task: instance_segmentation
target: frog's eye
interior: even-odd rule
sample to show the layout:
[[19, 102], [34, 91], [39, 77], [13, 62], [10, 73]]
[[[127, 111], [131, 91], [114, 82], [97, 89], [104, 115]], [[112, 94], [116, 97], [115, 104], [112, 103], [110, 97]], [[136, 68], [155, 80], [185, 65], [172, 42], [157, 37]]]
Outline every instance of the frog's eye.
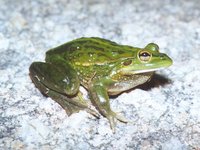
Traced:
[[128, 60], [122, 63], [124, 64], [122, 65], [126, 66], [130, 65], [132, 62], [132, 60]]
[[141, 53], [140, 51], [138, 55], [139, 59], [143, 62], [147, 62], [150, 61], [151, 57], [151, 54], [149, 52], [145, 51], [141, 51]]
[[145, 48], [145, 49], [159, 52], [159, 46], [157, 44], [153, 43], [149, 43]]

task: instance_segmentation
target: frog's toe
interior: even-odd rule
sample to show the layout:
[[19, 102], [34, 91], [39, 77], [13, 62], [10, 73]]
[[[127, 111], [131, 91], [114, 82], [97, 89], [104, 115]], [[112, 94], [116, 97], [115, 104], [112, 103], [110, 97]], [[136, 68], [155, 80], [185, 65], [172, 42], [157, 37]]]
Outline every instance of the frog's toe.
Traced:
[[115, 116], [111, 115], [106, 118], [109, 120], [110, 128], [112, 129], [113, 133], [115, 132], [116, 120]]
[[119, 111], [115, 112], [116, 113], [112, 112], [115, 114], [116, 119], [120, 121], [121, 122], [126, 123], [131, 122], [131, 121], [122, 115], [121, 116], [121, 111]]
[[107, 119], [109, 120], [110, 126], [113, 131], [114, 132], [115, 132], [115, 128], [117, 120], [118, 120], [124, 123], [128, 123], [130, 121], [123, 116], [118, 113], [116, 113], [112, 111], [109, 113], [108, 112]]
[[117, 120], [122, 121], [120, 122], [127, 123], [131, 121], [129, 120], [122, 115], [118, 114], [115, 115], [117, 116], [115, 116]]
[[95, 110], [88, 108], [85, 110], [90, 114], [99, 119], [100, 117], [99, 112], [98, 114]]

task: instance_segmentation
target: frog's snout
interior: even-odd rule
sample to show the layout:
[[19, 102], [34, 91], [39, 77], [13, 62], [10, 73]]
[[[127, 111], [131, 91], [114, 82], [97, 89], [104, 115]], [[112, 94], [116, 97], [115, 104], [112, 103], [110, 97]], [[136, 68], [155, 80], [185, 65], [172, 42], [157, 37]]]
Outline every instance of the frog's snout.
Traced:
[[171, 66], [173, 62], [171, 58], [167, 55], [163, 53], [161, 53], [159, 57], [161, 58], [159, 59], [167, 65], [165, 66]]

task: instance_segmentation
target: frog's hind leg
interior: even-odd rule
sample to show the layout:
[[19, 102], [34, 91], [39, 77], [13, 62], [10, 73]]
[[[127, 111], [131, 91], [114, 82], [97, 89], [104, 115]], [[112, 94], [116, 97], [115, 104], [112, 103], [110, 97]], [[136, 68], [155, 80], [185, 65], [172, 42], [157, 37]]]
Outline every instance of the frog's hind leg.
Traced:
[[65, 68], [69, 69], [71, 71], [66, 71], [60, 68], [57, 67], [60, 65], [56, 66], [55, 66], [49, 63], [38, 62], [34, 62], [30, 67], [30, 76], [32, 80], [38, 89], [45, 95], [50, 97], [64, 108], [67, 114], [70, 115], [81, 110], [86, 110], [90, 112], [91, 114], [95, 114], [93, 110], [89, 108], [89, 106], [87, 102], [80, 99], [79, 88], [79, 79], [78, 81], [77, 76], [75, 73], [69, 66], [65, 66]]

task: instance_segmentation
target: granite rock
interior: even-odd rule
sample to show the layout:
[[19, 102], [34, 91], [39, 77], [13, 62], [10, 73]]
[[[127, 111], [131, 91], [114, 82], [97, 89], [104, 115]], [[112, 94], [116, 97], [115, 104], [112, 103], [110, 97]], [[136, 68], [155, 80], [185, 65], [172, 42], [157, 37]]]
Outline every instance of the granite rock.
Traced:
[[[163, 1], [155, 0], [148, 2], [144, 0], [118, 0], [110, 1], [104, 0], [100, 1], [94, 0], [89, 0], [85, 1], [79, 0], [74, 1], [70, 0], [51, 0], [47, 1], [41, 0], [0, 0], [0, 149], [53, 149], [57, 150], [74, 149], [117, 149], [121, 150], [128, 149], [163, 149], [167, 150], [200, 149], [200, 76], [200, 1], [196, 0], [191, 1], [183, 0], [167, 0]], [[147, 43], [154, 42], [160, 46], [161, 51], [167, 53], [174, 61], [173, 67], [163, 70], [157, 72], [152, 81], [135, 89], [123, 93], [117, 97], [112, 99], [111, 104], [113, 109], [122, 113], [132, 121], [127, 124], [118, 122], [115, 135], [113, 134], [109, 127], [108, 121], [104, 118], [97, 119], [83, 111], [72, 115], [68, 117], [64, 110], [50, 98], [44, 97], [34, 86], [29, 77], [29, 72], [28, 68], [33, 61], [43, 61], [44, 59], [46, 50], [73, 39], [85, 36], [97, 36], [112, 40], [122, 44], [126, 44], [138, 47], [144, 47]]]

